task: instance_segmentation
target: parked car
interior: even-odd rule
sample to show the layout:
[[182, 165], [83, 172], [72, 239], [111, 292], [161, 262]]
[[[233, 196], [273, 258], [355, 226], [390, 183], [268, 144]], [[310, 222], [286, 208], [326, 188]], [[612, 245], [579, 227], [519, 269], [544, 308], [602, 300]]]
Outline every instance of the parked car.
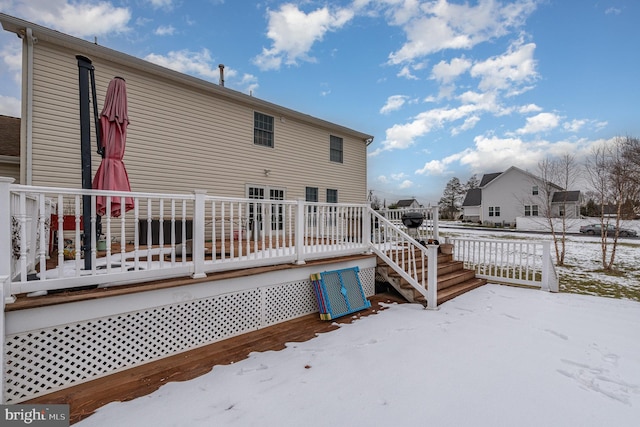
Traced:
[[[602, 231], [601, 224], [593, 224], [589, 225], [580, 227], [580, 233], [591, 235], [601, 235]], [[619, 237], [626, 237], [630, 236], [635, 237], [637, 236], [637, 232], [635, 230], [619, 228]], [[607, 225], [607, 235], [612, 237], [615, 233], [616, 227], [612, 225]]]

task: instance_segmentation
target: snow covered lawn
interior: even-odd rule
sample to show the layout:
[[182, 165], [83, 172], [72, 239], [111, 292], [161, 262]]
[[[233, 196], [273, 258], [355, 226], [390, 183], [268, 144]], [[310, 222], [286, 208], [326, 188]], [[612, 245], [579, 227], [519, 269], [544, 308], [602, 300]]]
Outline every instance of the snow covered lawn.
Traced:
[[437, 311], [429, 311], [416, 304], [391, 305], [388, 309], [302, 343], [292, 343], [282, 351], [253, 354], [246, 360], [228, 366], [217, 366], [208, 374], [187, 382], [167, 384], [151, 395], [128, 402], [110, 404], [76, 425], [81, 426], [327, 426], [423, 426], [637, 426], [640, 413], [640, 303], [607, 298], [515, 288], [496, 285], [486, 285], [445, 304]]

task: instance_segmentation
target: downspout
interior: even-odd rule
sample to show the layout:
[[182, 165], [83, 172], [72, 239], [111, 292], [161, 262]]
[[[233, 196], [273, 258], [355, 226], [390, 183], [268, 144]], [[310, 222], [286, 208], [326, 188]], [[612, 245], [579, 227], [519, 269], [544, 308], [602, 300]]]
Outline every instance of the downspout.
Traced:
[[21, 164], [21, 184], [33, 185], [33, 122], [32, 118], [33, 112], [33, 56], [34, 46], [37, 42], [37, 38], [33, 36], [32, 28], [26, 28], [22, 35], [24, 52], [23, 57], [23, 76], [24, 80], [22, 84], [22, 108], [21, 129], [23, 130], [24, 140], [21, 139]]

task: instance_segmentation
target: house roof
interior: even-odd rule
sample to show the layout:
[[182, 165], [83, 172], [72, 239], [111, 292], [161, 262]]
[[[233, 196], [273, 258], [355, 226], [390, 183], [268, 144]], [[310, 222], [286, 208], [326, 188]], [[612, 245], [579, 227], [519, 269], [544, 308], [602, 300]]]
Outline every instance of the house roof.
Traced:
[[20, 157], [20, 126], [21, 128], [20, 118], [18, 118], [0, 115], [0, 156], [5, 156]]
[[578, 202], [580, 199], [580, 191], [559, 191], [554, 193], [552, 199], [552, 203], [567, 202]]
[[[545, 181], [541, 178], [536, 176], [529, 172], [514, 166], [511, 166], [504, 172], [485, 174], [482, 179], [479, 187], [482, 188], [493, 182], [497, 179], [507, 175], [511, 171], [517, 171], [520, 173], [530, 177], [532, 181], [539, 181], [542, 185]], [[550, 186], [556, 190], [563, 190], [561, 187], [551, 182], [548, 182], [549, 186]]]
[[399, 200], [396, 204], [397, 207], [410, 207], [414, 202], [417, 203], [416, 199], [414, 198], [412, 199], [405, 199]]
[[124, 66], [133, 68], [149, 74], [181, 83], [218, 97], [223, 98], [247, 105], [259, 110], [267, 110], [279, 116], [297, 120], [321, 128], [353, 137], [359, 139], [369, 145], [374, 137], [370, 135], [293, 110], [257, 98], [232, 89], [160, 66], [139, 58], [87, 41], [8, 15], [0, 13], [0, 21], [4, 30], [18, 34], [23, 38], [27, 28], [31, 29], [33, 36], [41, 41], [72, 48], [79, 54], [92, 58], [100, 58]]
[[482, 190], [479, 188], [468, 189], [464, 200], [462, 206], [468, 206], [468, 207], [481, 205], [482, 197]]
[[499, 172], [495, 173], [484, 174], [478, 187], [483, 187], [490, 183], [492, 181], [503, 173], [504, 172]]

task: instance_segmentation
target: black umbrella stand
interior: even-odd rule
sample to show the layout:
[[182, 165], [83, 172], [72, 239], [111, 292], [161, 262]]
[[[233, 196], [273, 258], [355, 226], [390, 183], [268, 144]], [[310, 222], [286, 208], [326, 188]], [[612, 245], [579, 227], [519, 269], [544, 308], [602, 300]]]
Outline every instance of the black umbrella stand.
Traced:
[[[92, 189], [91, 139], [90, 106], [90, 102], [93, 102], [93, 108], [98, 149], [98, 153], [103, 155], [100, 140], [100, 126], [98, 117], [94, 70], [91, 60], [81, 55], [77, 55], [76, 58], [78, 63], [79, 75], [79, 96], [80, 118], [81, 148], [82, 184], [82, 189]], [[92, 261], [90, 256], [93, 238], [91, 231], [91, 196], [87, 195], [83, 195], [83, 239], [82, 248], [84, 256], [84, 260], [85, 270], [91, 270]], [[96, 229], [99, 233], [100, 224], [96, 223]], [[91, 98], [90, 95], [90, 79], [91, 81]]]

